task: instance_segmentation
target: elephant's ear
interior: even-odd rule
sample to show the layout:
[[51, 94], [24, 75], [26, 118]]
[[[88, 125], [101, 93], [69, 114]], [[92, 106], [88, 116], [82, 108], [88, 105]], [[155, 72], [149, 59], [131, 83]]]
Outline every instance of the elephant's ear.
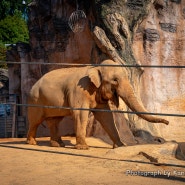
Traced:
[[90, 68], [88, 71], [88, 75], [92, 83], [98, 88], [100, 87], [101, 83], [101, 75], [99, 69], [95, 68]]

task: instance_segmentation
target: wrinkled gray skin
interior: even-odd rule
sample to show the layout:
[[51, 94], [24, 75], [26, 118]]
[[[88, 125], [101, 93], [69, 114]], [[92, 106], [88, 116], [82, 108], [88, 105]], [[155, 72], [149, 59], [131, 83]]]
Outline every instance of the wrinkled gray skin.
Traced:
[[[67, 68], [54, 70], [46, 74], [39, 80], [35, 84], [31, 89], [28, 104], [52, 106], [59, 106], [79, 108], [84, 108], [110, 109], [108, 102], [110, 100], [114, 102], [117, 107], [120, 104], [118, 99], [120, 96], [131, 110], [141, 112], [147, 112], [138, 102], [128, 78], [127, 72], [125, 68], [99, 66], [97, 67]], [[88, 119], [89, 111], [74, 110], [58, 109], [60, 108], [53, 109], [38, 107], [28, 107], [28, 113], [29, 129], [27, 139], [27, 144], [36, 144], [36, 140], [35, 140], [37, 128], [45, 119], [49, 127], [51, 136], [51, 146], [65, 146], [58, 132], [58, 125], [64, 116], [72, 115], [75, 121], [76, 137], [76, 144], [75, 148], [80, 149], [88, 149], [85, 139], [86, 133], [86, 128]], [[114, 146], [123, 146], [124, 144], [121, 140], [117, 129], [113, 119], [113, 114], [110, 112], [93, 112], [94, 116], [101, 124], [110, 137], [114, 144]], [[150, 122], [168, 124], [168, 121], [148, 115], [137, 115]], [[113, 60], [106, 60], [101, 63], [106, 64], [117, 65]]]

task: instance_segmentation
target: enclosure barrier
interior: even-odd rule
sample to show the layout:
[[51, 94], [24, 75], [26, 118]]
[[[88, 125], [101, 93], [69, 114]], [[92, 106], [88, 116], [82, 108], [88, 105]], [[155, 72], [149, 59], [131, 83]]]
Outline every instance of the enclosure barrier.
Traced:
[[20, 62], [4, 61], [0, 60], [0, 65], [1, 63], [4, 64], [16, 64], [23, 65], [21, 64], [36, 65], [54, 65], [70, 67], [79, 67], [92, 66], [96, 67], [100, 66], [111, 67], [122, 67], [135, 68], [133, 67], [138, 68], [138, 67], [143, 68], [173, 68], [180, 69], [178, 68], [182, 69], [185, 68], [185, 66], [183, 65], [179, 66], [173, 65], [141, 65], [137, 64], [133, 65], [127, 64], [119, 64], [115, 65], [107, 64], [84, 64], [68, 63], [53, 63], [49, 62], [51, 63], [41, 62]]
[[185, 117], [185, 114], [175, 114], [161, 113], [145, 112], [128, 111], [118, 110], [99, 109], [89, 108], [80, 108], [60, 106], [49, 106], [41, 105], [25, 104], [20, 104], [4, 103], [0, 103], [3, 105], [21, 106], [28, 107], [32, 107], [52, 109], [64, 109], [74, 111], [80, 110], [81, 111], [99, 112], [107, 112], [120, 113], [135, 114], [140, 115], [140, 114], [144, 115], [142, 114], [151, 115], [164, 116], [181, 117]]
[[[79, 67], [92, 66], [96, 67], [97, 66], [116, 67], [122, 67], [139, 68], [137, 67], [144, 68], [168, 68], [185, 69], [185, 66], [183, 65], [179, 66], [169, 65], [142, 65], [136, 64], [138, 65], [120, 64], [115, 65], [107, 64], [85, 64], [67, 63], [57, 63], [33, 62], [22, 62], [4, 61], [0, 60], [0, 65], [1, 63], [6, 64], [16, 64], [23, 65], [21, 64], [36, 65], [55, 65], [69, 67]], [[33, 107], [47, 108], [56, 109], [65, 109], [73, 111], [78, 110], [84, 111], [88, 111], [95, 112], [95, 111], [100, 112], [109, 112], [120, 113], [135, 114], [139, 115], [140, 114], [144, 114], [162, 116], [183, 117], [185, 117], [185, 114], [174, 114], [162, 113], [144, 112], [129, 111], [117, 110], [113, 110], [99, 109], [83, 108], [73, 107], [55, 106], [34, 105], [29, 104], [13, 104], [14, 106]], [[7, 105], [13, 105], [10, 103], [2, 103], [0, 104]]]

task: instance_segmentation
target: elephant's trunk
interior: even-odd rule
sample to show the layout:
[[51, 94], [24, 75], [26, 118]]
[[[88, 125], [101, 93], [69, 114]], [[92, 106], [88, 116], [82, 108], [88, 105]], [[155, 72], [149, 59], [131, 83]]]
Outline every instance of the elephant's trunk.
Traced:
[[[139, 103], [135, 95], [132, 87], [130, 83], [128, 83], [130, 82], [125, 80], [120, 83], [122, 84], [119, 84], [118, 93], [119, 95], [130, 109], [135, 112], [147, 112], [145, 108]], [[163, 123], [167, 125], [170, 123], [167, 120], [156, 117], [146, 114], [136, 114], [140, 117], [150, 122], [157, 123]]]

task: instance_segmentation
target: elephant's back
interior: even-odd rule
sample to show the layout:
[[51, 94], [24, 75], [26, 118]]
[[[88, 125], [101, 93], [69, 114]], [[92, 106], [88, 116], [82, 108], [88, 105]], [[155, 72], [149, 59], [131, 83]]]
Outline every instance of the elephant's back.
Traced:
[[78, 67], [80, 68], [73, 67], [69, 67], [71, 68], [66, 68], [58, 69], [51, 71], [45, 74], [41, 79], [42, 80], [44, 79], [52, 82], [52, 83], [59, 80], [67, 79], [71, 79], [75, 76], [81, 75], [85, 75], [86, 71], [87, 71], [87, 67]]
[[64, 90], [67, 86], [71, 86], [77, 83], [78, 83], [79, 79], [85, 75], [87, 70], [87, 67], [78, 67], [80, 68], [73, 67], [69, 67], [71, 68], [66, 68], [58, 69], [51, 71], [42, 76], [32, 87], [30, 91], [29, 99], [34, 102], [39, 100], [41, 97], [46, 96], [53, 96], [56, 92], [61, 90], [62, 89]]

